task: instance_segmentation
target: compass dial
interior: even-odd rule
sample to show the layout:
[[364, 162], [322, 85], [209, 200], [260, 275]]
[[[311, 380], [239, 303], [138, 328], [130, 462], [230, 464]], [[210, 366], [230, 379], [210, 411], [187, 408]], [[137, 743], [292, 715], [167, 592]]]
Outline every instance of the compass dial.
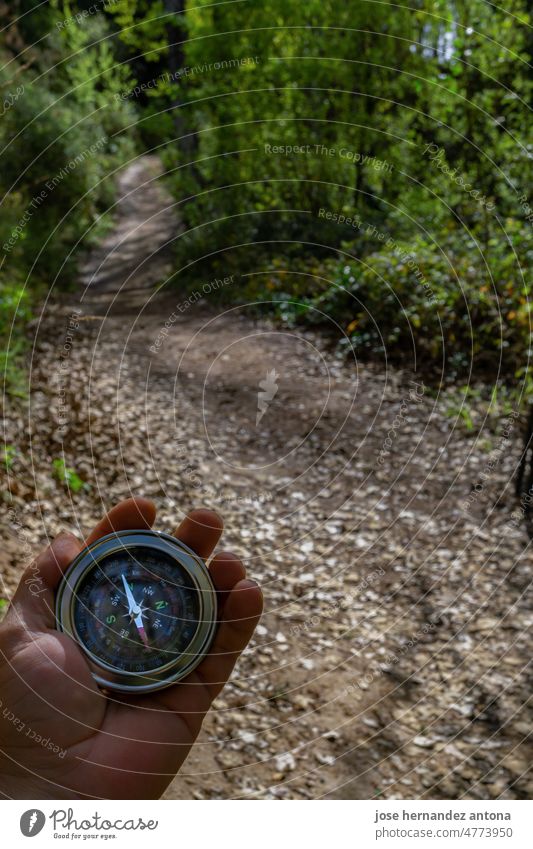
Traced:
[[81, 552], [68, 570], [59, 589], [56, 605], [57, 626], [76, 639], [87, 656], [96, 681], [107, 687], [129, 691], [158, 689], [180, 679], [198, 664], [209, 646], [216, 624], [216, 596], [205, 565], [197, 556], [174, 538], [154, 532], [129, 531], [109, 535]]
[[[175, 562], [165, 554], [151, 552], [141, 548], [133, 548], [123, 552], [118, 552], [107, 556], [82, 581], [77, 591], [74, 606], [74, 625], [79, 641], [103, 663], [128, 672], [145, 672], [164, 666], [186, 652], [198, 628], [200, 612], [198, 593], [186, 570], [177, 571]], [[131, 606], [124, 583], [128, 586], [135, 604]]]

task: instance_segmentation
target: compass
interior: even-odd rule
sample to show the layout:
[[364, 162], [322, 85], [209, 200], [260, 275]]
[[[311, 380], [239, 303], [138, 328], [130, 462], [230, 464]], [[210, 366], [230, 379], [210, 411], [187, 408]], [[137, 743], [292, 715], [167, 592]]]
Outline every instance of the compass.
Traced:
[[102, 688], [127, 692], [149, 692], [171, 685], [190, 673], [201, 661], [210, 647], [216, 627], [217, 612], [216, 593], [206, 566], [202, 559], [176, 538], [160, 532], [128, 530], [109, 534], [83, 549], [69, 567], [60, 584], [56, 598], [56, 627], [76, 640], [85, 654], [94, 677]]

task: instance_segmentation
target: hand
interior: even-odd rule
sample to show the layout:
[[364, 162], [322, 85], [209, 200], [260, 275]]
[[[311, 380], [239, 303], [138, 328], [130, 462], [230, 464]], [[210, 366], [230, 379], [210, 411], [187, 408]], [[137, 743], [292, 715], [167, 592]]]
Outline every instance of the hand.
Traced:
[[[75, 641], [55, 629], [54, 594], [63, 573], [83, 546], [73, 534], [60, 534], [24, 573], [0, 631], [0, 792], [6, 798], [32, 799], [119, 798], [159, 798], [187, 757], [209, 707], [226, 682], [237, 659], [251, 637], [263, 609], [260, 588], [246, 577], [241, 559], [230, 553], [217, 553], [208, 566], [218, 594], [221, 620], [210, 653], [186, 679], [164, 690], [143, 696], [104, 694], [93, 680], [84, 655]], [[89, 543], [111, 532], [151, 527], [156, 515], [152, 502], [138, 498], [120, 502], [96, 527], [85, 542]], [[222, 533], [222, 521], [216, 513], [203, 509], [189, 513], [174, 534], [203, 558], [210, 556]]]

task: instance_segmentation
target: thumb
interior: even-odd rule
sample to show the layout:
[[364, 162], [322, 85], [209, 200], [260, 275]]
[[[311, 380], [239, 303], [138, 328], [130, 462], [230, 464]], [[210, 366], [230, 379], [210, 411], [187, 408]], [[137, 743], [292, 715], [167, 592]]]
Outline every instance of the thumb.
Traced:
[[64, 572], [83, 546], [73, 534], [64, 532], [58, 535], [52, 542], [24, 571], [14, 596], [6, 618], [30, 631], [40, 631], [55, 627], [55, 591]]

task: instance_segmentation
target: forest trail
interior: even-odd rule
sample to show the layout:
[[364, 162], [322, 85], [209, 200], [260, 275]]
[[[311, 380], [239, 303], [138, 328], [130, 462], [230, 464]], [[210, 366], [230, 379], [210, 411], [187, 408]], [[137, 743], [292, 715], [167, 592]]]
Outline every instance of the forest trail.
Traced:
[[[49, 535], [66, 526], [79, 533], [119, 498], [135, 493], [153, 497], [159, 508], [157, 527], [169, 531], [184, 512], [203, 503], [223, 513], [226, 526], [224, 545], [244, 556], [249, 573], [264, 585], [266, 611], [258, 632], [209, 718], [182, 774], [170, 786], [167, 798], [460, 798], [519, 798], [533, 793], [526, 771], [531, 755], [522, 741], [532, 724], [526, 714], [528, 690], [523, 671], [529, 614], [523, 597], [528, 578], [523, 529], [505, 530], [505, 550], [498, 549], [513, 506], [511, 498], [496, 511], [486, 511], [492, 492], [502, 492], [513, 457], [505, 456], [470, 511], [460, 510], [488, 456], [484, 447], [454, 431], [439, 404], [411, 375], [340, 359], [316, 333], [286, 330], [253, 318], [247, 306], [217, 309], [209, 295], [238, 281], [198, 280], [198, 297], [188, 298], [166, 281], [171, 265], [168, 241], [177, 235], [176, 212], [160, 181], [158, 160], [145, 156], [122, 171], [114, 227], [84, 263], [80, 288], [48, 306], [39, 325], [32, 365], [33, 388], [25, 473], [13, 479], [17, 521], [5, 524], [4, 580], [10, 593], [21, 571], [12, 542], [23, 535], [34, 547], [43, 542], [43, 521]], [[53, 458], [62, 457], [86, 485], [70, 495], [50, 475]]]

